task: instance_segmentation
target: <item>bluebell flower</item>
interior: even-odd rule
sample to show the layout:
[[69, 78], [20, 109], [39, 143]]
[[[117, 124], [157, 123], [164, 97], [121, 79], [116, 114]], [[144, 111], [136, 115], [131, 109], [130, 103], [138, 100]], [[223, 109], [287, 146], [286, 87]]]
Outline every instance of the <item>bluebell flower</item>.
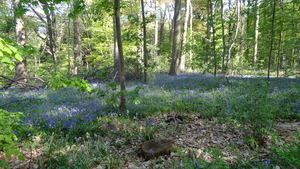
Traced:
[[271, 162], [271, 160], [269, 159], [264, 159], [262, 160], [268, 164], [272, 163]]
[[111, 114], [107, 114], [112, 117], [117, 117], [119, 115], [116, 113], [109, 113]]
[[115, 130], [115, 127], [113, 126], [108, 126], [111, 130]]
[[151, 150], [148, 150], [148, 153], [154, 154], [154, 150], [153, 149], [149, 149]]
[[153, 122], [149, 119], [146, 119], [146, 122], [150, 124], [151, 123]]
[[200, 163], [196, 162], [196, 167], [199, 168], [203, 168], [203, 167]]
[[80, 138], [74, 137], [74, 139], [76, 142], [80, 140]]
[[226, 102], [226, 107], [227, 109], [230, 105], [230, 102]]
[[69, 128], [72, 128], [76, 126], [76, 121], [68, 120], [66, 120], [65, 122], [64, 120], [63, 127], [71, 129]]
[[84, 116], [80, 118], [84, 120], [86, 124], [91, 122], [95, 116], [96, 115], [90, 114], [86, 114], [88, 115], [84, 115]]

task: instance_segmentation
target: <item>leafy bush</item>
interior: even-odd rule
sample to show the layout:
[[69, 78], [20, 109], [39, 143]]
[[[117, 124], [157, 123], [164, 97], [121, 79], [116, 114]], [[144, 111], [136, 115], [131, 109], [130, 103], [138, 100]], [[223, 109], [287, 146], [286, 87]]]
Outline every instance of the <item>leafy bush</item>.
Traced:
[[[2, 151], [6, 152], [6, 158], [10, 158], [12, 155], [17, 156], [20, 160], [24, 160], [24, 156], [22, 154], [18, 149], [17, 151], [17, 143], [15, 142], [17, 139], [16, 134], [15, 136], [14, 131], [17, 131], [21, 129], [22, 125], [21, 126], [22, 121], [21, 118], [25, 116], [22, 113], [18, 112], [8, 112], [4, 110], [0, 109], [0, 151]], [[5, 161], [0, 159], [0, 166], [2, 166], [6, 168], [9, 168], [9, 164]]]
[[0, 57], [1, 61], [0, 62], [6, 65], [8, 69], [12, 70], [14, 68], [15, 64], [12, 60], [16, 59], [18, 61], [22, 61], [23, 59], [19, 53], [16, 47], [14, 47], [10, 45], [4, 40], [1, 37], [0, 39]]
[[[273, 148], [280, 158], [284, 159], [285, 163], [286, 163], [292, 167], [295, 167], [300, 166], [300, 155], [299, 157], [300, 151], [300, 143], [295, 141], [291, 141], [290, 144], [288, 144], [282, 147], [275, 147]], [[297, 137], [297, 140], [300, 140], [300, 132]]]
[[79, 88], [82, 92], [90, 92], [91, 90], [91, 85], [86, 82], [88, 81], [79, 78], [73, 77], [66, 77], [60, 73], [55, 73], [55, 74], [48, 82], [48, 86], [50, 86], [52, 90], [55, 90], [64, 87], [75, 87]]

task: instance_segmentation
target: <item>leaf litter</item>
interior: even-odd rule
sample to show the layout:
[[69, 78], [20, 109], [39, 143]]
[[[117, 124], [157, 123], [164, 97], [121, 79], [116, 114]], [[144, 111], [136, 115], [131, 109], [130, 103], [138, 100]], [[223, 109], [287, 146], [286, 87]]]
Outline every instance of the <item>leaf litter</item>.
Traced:
[[[159, 138], [172, 139], [174, 148], [180, 148], [180, 152], [172, 151], [169, 156], [162, 156], [158, 159], [145, 160], [144, 158], [137, 155], [141, 145], [144, 141], [141, 136], [130, 139], [130, 144], [118, 146], [115, 144], [111, 145], [111, 151], [119, 157], [123, 163], [121, 164], [120, 168], [128, 169], [143, 168], [155, 168], [158, 166], [170, 167], [171, 169], [175, 165], [183, 165], [179, 162], [185, 158], [200, 158], [208, 162], [212, 162], [215, 160], [212, 154], [204, 150], [211, 148], [218, 148], [222, 153], [222, 160], [228, 163], [234, 163], [236, 158], [249, 160], [254, 158], [250, 147], [245, 142], [245, 135], [239, 128], [239, 126], [230, 126], [218, 123], [218, 119], [214, 118], [210, 120], [203, 119], [197, 114], [190, 114], [180, 115], [184, 118], [173, 118], [177, 115], [171, 114], [163, 114], [159, 116], [148, 118], [152, 126], [159, 126], [159, 128], [154, 134], [154, 138]], [[271, 153], [270, 146], [276, 144], [279, 146], [283, 145], [285, 142], [296, 141], [293, 135], [300, 130], [300, 122], [288, 122], [284, 123], [278, 123], [273, 129], [280, 135], [280, 143], [273, 143], [270, 135], [266, 137], [266, 146], [260, 149], [259, 155], [262, 159]], [[5, 155], [2, 151], [0, 154], [0, 158], [7, 161], [12, 169], [22, 169], [31, 168], [36, 169], [40, 167], [38, 164], [38, 160], [45, 160], [45, 156], [42, 148], [29, 149], [25, 149], [21, 147], [20, 150], [25, 156], [25, 161], [21, 161], [14, 157], [10, 159], [4, 159]], [[121, 134], [119, 138], [113, 140], [111, 136], [108, 135], [104, 138], [107, 139], [106, 143], [109, 144], [113, 141], [120, 144], [124, 143], [126, 139]], [[136, 132], [143, 132], [145, 129], [145, 120], [136, 120], [133, 122], [140, 126]], [[133, 129], [125, 124], [124, 125], [125, 127], [117, 131], [120, 132]], [[108, 167], [100, 163], [98, 166], [94, 166], [95, 169], [103, 169]], [[72, 148], [68, 147], [66, 153], [72, 153]], [[119, 126], [118, 121], [113, 121], [114, 124]], [[111, 131], [111, 134], [119, 134], [115, 131]], [[175, 119], [170, 121], [170, 117]], [[85, 145], [77, 145], [81, 147]]]

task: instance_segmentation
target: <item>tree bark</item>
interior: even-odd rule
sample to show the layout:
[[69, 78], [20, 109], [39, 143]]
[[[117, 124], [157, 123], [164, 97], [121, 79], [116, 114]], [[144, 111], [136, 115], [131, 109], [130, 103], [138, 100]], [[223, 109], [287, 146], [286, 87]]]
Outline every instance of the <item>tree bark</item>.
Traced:
[[184, 72], [185, 70], [186, 55], [186, 51], [187, 35], [188, 25], [189, 17], [190, 11], [189, 13], [190, 7], [191, 0], [190, 2], [190, 0], [186, 0], [186, 2], [185, 9], [186, 9], [185, 13], [184, 24], [182, 40], [181, 55], [180, 70], [180, 72]]
[[[192, 30], [193, 26], [193, 6], [191, 1], [190, 6], [190, 30], [189, 39], [191, 44], [193, 40], [193, 28]], [[193, 61], [192, 62], [193, 58], [193, 51], [192, 46], [193, 46], [192, 44], [189, 50], [189, 59], [191, 64]], [[192, 70], [192, 66], [190, 65], [191, 70]]]
[[172, 55], [171, 67], [170, 68], [169, 75], [178, 75], [180, 72], [179, 66], [180, 64], [180, 58], [179, 54], [180, 44], [180, 22], [181, 16], [180, 18], [181, 4], [181, 0], [175, 0], [175, 4], [174, 19], [174, 30], [173, 34], [174, 34], [173, 38]]
[[159, 56], [162, 52], [163, 43], [164, 39], [164, 26], [166, 15], [166, 10], [168, 9], [165, 9], [165, 11], [161, 11], [161, 15], [162, 17], [160, 21], [160, 25], [159, 38], [159, 49], [158, 54]]
[[116, 79], [120, 79], [120, 73], [119, 71], [120, 69], [119, 54], [117, 38], [116, 25], [116, 21], [115, 16], [113, 16], [114, 32], [114, 66], [113, 75], [111, 76], [118, 78]]
[[80, 43], [79, 26], [78, 16], [77, 14], [73, 20], [74, 34], [73, 40], [74, 42], [74, 68], [79, 67], [77, 68], [81, 68], [82, 59], [80, 47]]
[[56, 50], [56, 46], [55, 42], [56, 38], [54, 27], [55, 21], [55, 16], [54, 12], [50, 11], [48, 2], [41, 2], [42, 4], [43, 9], [46, 15], [47, 29], [47, 34], [49, 38], [48, 44], [51, 56], [52, 56], [53, 62], [55, 65], [57, 62]]
[[[25, 41], [26, 35], [25, 37], [24, 21], [22, 17], [17, 17], [15, 13], [14, 15], [15, 23], [15, 27], [16, 41], [19, 46], [23, 47], [25, 45]], [[15, 74], [14, 79], [19, 79], [21, 80], [17, 80], [15, 84], [16, 84], [17, 86], [18, 82], [25, 83], [27, 82], [26, 76], [27, 78], [26, 62], [26, 58], [27, 57], [23, 56], [23, 61], [21, 62], [17, 62], [16, 65], [15, 70]], [[20, 0], [14, 0], [13, 5], [14, 3], [14, 8], [17, 9], [20, 2]]]
[[274, 25], [275, 23], [276, 5], [276, 0], [273, 0], [272, 16], [271, 31], [270, 37], [271, 39], [270, 43], [270, 47], [268, 59], [268, 71], [267, 78], [269, 82], [270, 79], [270, 73], [271, 61], [273, 50], [273, 45], [275, 33]]
[[156, 17], [155, 22], [155, 32], [154, 47], [154, 51], [153, 55], [154, 57], [154, 61], [157, 61], [158, 45], [158, 28], [159, 26], [158, 21], [159, 23], [158, 16], [158, 9], [157, 11], [158, 5], [158, 1], [156, 1], [155, 4], [155, 13]]
[[253, 52], [252, 65], [253, 67], [256, 63], [258, 50], [258, 39], [259, 29], [258, 31], [259, 21], [260, 16], [259, 13], [259, 8], [260, 4], [259, 0], [256, 0], [255, 3], [256, 12], [255, 15], [254, 33], [254, 39]]
[[121, 29], [120, 24], [121, 26], [120, 19], [120, 0], [114, 0], [114, 13], [116, 21], [115, 26], [117, 43], [118, 47], [119, 61], [120, 65], [120, 85], [121, 95], [120, 100], [119, 109], [121, 112], [126, 110], [126, 98], [125, 93], [126, 89], [125, 80], [125, 74], [124, 59], [122, 46], [121, 33]]
[[144, 7], [144, 2], [145, 1], [141, 0], [142, 15], [142, 19], [143, 25], [142, 23], [143, 35], [143, 49], [144, 55], [143, 53], [144, 59], [143, 58], [144, 65], [144, 83], [147, 83], [148, 63], [148, 56], [147, 43], [146, 26], [145, 12]]
[[211, 35], [212, 36], [211, 39], [212, 53], [213, 57], [214, 69], [214, 77], [216, 77], [217, 73], [217, 61], [216, 50], [215, 33], [216, 33], [215, 26], [216, 21], [215, 14], [215, 8], [216, 2], [209, 1], [212, 3], [210, 3], [211, 13], [211, 22], [212, 20], [211, 27], [211, 32], [212, 30]]
[[225, 31], [225, 26], [224, 21], [225, 23], [224, 12], [224, 2], [225, 1], [221, 0], [221, 17], [222, 23], [221, 21], [222, 37], [222, 46], [223, 44], [222, 49], [222, 73], [225, 75], [226, 72], [225, 67], [226, 50], [226, 46]]
[[236, 9], [237, 20], [236, 24], [235, 33], [232, 39], [232, 41], [230, 46], [228, 50], [228, 60], [226, 64], [227, 64], [226, 67], [227, 68], [229, 67], [231, 60], [232, 49], [233, 47], [236, 42], [237, 36], [239, 32], [239, 26], [241, 21], [239, 20], [241, 20], [240, 11], [240, 0], [236, 0], [236, 5], [237, 11]]

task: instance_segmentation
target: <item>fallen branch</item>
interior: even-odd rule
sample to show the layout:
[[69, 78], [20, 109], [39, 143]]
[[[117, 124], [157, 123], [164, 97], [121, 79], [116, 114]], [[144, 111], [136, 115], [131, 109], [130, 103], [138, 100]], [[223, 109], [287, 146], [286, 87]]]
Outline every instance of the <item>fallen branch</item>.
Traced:
[[21, 77], [16, 79], [12, 79], [8, 77], [1, 75], [0, 76], [1, 77], [10, 81], [11, 82], [7, 84], [0, 88], [0, 90], [7, 89], [11, 87], [13, 83], [15, 83], [31, 87], [38, 89], [40, 88], [36, 86], [25, 82], [21, 82], [18, 80], [27, 79], [33, 79], [41, 81], [43, 83], [47, 83], [44, 80], [38, 77]]

